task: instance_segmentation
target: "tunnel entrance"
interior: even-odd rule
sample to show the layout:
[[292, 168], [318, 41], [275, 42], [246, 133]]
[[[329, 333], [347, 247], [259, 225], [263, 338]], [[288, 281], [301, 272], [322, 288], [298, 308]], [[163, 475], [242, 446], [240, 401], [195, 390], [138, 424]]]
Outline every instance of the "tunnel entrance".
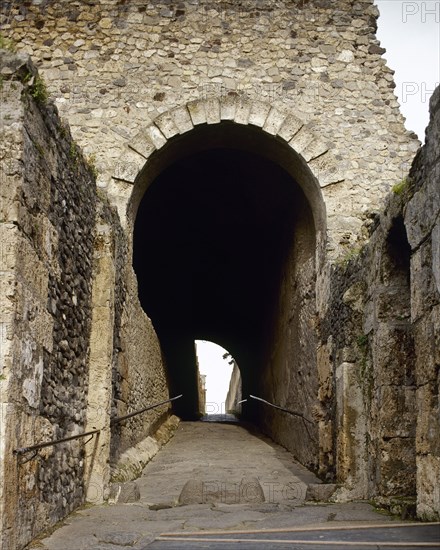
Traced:
[[[170, 394], [185, 394], [175, 405], [175, 413], [185, 419], [198, 418], [198, 385], [194, 339], [212, 340], [230, 351], [240, 366], [243, 396], [252, 393], [308, 411], [317, 395], [315, 380], [314, 338], [309, 338], [311, 320], [305, 317], [315, 314], [314, 294], [316, 240], [315, 221], [310, 203], [301, 187], [291, 173], [274, 160], [247, 135], [244, 144], [235, 134], [235, 140], [206, 140], [202, 146], [174, 154], [148, 186], [140, 201], [134, 225], [133, 264], [137, 275], [140, 301], [158, 333], [166, 365]], [[264, 424], [267, 415], [256, 404], [246, 403], [242, 410], [245, 418]], [[290, 428], [279, 422], [282, 431]]]

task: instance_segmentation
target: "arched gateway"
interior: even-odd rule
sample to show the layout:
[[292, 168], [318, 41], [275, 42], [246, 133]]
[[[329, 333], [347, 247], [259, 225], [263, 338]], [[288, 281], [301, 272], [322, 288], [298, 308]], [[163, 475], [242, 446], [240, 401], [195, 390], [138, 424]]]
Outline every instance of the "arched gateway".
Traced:
[[[5, 36], [15, 40], [18, 54], [0, 51], [2, 82], [1, 191], [0, 242], [8, 245], [0, 275], [1, 293], [0, 525], [5, 549], [21, 548], [44, 527], [57, 522], [85, 501], [106, 499], [111, 476], [135, 476], [149, 455], [149, 436], [167, 428], [172, 410], [168, 404], [121, 422], [119, 418], [181, 392], [185, 396], [172, 405], [184, 419], [197, 412], [197, 387], [193, 343], [196, 337], [216, 341], [232, 352], [241, 368], [244, 390], [299, 414], [289, 415], [249, 402], [242, 412], [326, 480], [341, 483], [338, 499], [405, 496], [417, 485], [419, 514], [438, 518], [438, 454], [433, 406], [437, 376], [432, 345], [437, 301], [434, 285], [436, 264], [437, 222], [421, 223], [435, 209], [423, 207], [422, 192], [410, 197], [405, 179], [419, 142], [405, 128], [393, 90], [393, 79], [375, 35], [378, 10], [372, 0], [289, 0], [253, 2], [220, 1], [144, 2], [73, 2], [32, 0], [23, 4], [3, 1], [0, 14]], [[420, 155], [414, 179], [429, 182], [436, 168]], [[28, 461], [23, 447], [72, 437], [76, 439], [50, 446]], [[32, 55], [62, 118], [47, 97], [36, 69], [24, 54]], [[383, 198], [398, 183], [392, 206], [381, 215]], [[404, 242], [405, 266], [396, 260]], [[93, 430], [92, 442], [81, 436]]]
[[[275, 433], [310, 466], [318, 467], [318, 434], [312, 418], [317, 405], [316, 337], [314, 323], [316, 312], [315, 290], [317, 266], [322, 265], [325, 253], [326, 215], [322, 189], [341, 180], [336, 164], [326, 146], [309, 131], [297, 117], [285, 114], [265, 103], [248, 101], [235, 95], [192, 103], [165, 113], [130, 141], [116, 168], [114, 179], [124, 194], [113, 195], [130, 242], [133, 234], [133, 258], [141, 302], [158, 334], [165, 360], [168, 382], [172, 394], [184, 393], [184, 398], [174, 405], [179, 416], [191, 418], [197, 414], [197, 377], [193, 343], [196, 338], [210, 338], [223, 343], [233, 351], [242, 367], [244, 393], [271, 395], [276, 401], [302, 411], [310, 425], [305, 427], [301, 417], [275, 420], [264, 411], [266, 428]], [[244, 411], [255, 420], [262, 414], [261, 408], [249, 406]]]

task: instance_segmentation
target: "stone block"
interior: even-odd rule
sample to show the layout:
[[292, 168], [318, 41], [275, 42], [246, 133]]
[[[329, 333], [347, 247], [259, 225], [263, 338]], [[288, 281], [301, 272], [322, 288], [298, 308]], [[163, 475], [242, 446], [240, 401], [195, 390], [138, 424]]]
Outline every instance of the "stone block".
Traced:
[[20, 232], [18, 226], [13, 223], [0, 223], [0, 260], [1, 270], [5, 275], [5, 272], [14, 272], [16, 266], [18, 261], [17, 255], [20, 239]]
[[378, 486], [380, 494], [384, 496], [399, 495], [411, 495], [415, 494], [416, 455], [414, 443], [414, 439], [396, 437], [381, 443], [379, 478]]
[[413, 323], [430, 311], [432, 307], [439, 303], [440, 298], [437, 289], [433, 271], [432, 269], [433, 261], [431, 241], [427, 240], [414, 252], [411, 258], [411, 319]]
[[328, 153], [324, 153], [324, 154], [311, 160], [308, 165], [313, 174], [317, 180], [321, 188], [323, 188], [344, 181], [345, 178], [339, 166], [335, 162], [332, 156]]
[[342, 494], [337, 498], [365, 498], [368, 494], [368, 473], [366, 461], [367, 456], [365, 443], [367, 434], [366, 413], [364, 405], [364, 397], [359, 378], [359, 369], [357, 364], [343, 363], [336, 367], [336, 392], [337, 400], [336, 409], [337, 457], [337, 463], [338, 481], [345, 484], [345, 488]]
[[118, 503], [123, 503], [123, 504], [136, 502], [140, 500], [140, 490], [136, 482], [129, 482], [125, 483], [112, 483], [110, 487], [109, 503], [115, 504]]
[[194, 126], [207, 123], [207, 117], [205, 109], [205, 102], [202, 100], [195, 100], [188, 103], [187, 106], [190, 115]]
[[331, 359], [330, 360], [331, 353], [327, 345], [323, 345], [318, 348], [317, 353], [318, 378], [319, 384], [318, 397], [320, 401], [324, 401], [330, 398], [332, 394], [333, 381], [332, 377], [333, 365]]
[[390, 386], [382, 386], [380, 389], [379, 416], [378, 421], [381, 428], [382, 437], [387, 439], [394, 438], [414, 438], [416, 427], [416, 394], [415, 387], [409, 387], [394, 385]]
[[413, 250], [417, 248], [430, 234], [434, 226], [438, 221], [440, 210], [440, 187], [438, 183], [440, 176], [440, 170], [437, 159], [437, 166], [433, 167], [427, 174], [419, 174], [418, 179], [423, 177], [424, 185], [419, 189], [416, 192], [409, 202], [405, 212], [405, 224], [407, 231], [408, 240]]
[[127, 205], [132, 195], [133, 190], [133, 186], [132, 182], [128, 182], [117, 178], [111, 178], [107, 187], [107, 192], [110, 203], [117, 209], [120, 221], [122, 226], [125, 227], [127, 223]]
[[308, 145], [312, 143], [315, 138], [313, 134], [303, 126], [292, 138], [289, 142], [289, 144], [295, 151], [297, 153], [302, 155], [302, 153]]
[[208, 98], [205, 103], [206, 121], [209, 124], [216, 124], [220, 123], [221, 119], [220, 108], [220, 101], [216, 98]]
[[141, 155], [147, 160], [156, 149], [156, 147], [150, 137], [141, 132], [128, 143], [128, 148], [129, 147]]
[[428, 454], [426, 455], [421, 455], [417, 457], [417, 514], [420, 519], [427, 521], [440, 521], [440, 458], [438, 455]]
[[157, 126], [153, 124], [153, 125], [148, 126], [145, 131], [146, 134], [157, 149], [159, 149], [165, 145], [167, 141], [166, 137], [165, 137]]
[[256, 101], [251, 102], [251, 109], [249, 115], [249, 124], [260, 127], [263, 127], [264, 125], [270, 110], [270, 104], [265, 103]]
[[160, 130], [165, 137], [169, 139], [176, 135], [180, 133], [178, 128], [172, 116], [169, 112], [165, 112], [160, 115], [154, 119], [154, 123]]
[[336, 490], [338, 486], [335, 484], [309, 484], [307, 488], [306, 497], [306, 501], [328, 502]]
[[440, 297], [440, 219], [432, 230], [431, 238], [432, 244], [432, 268], [436, 287], [438, 296]]
[[220, 100], [221, 120], [229, 120], [231, 121], [235, 119], [236, 109], [236, 95], [225, 95]]
[[124, 153], [118, 161], [115, 166], [113, 178], [124, 181], [130, 183], [134, 183], [136, 178], [143, 166], [145, 162], [145, 158], [138, 153], [131, 149], [127, 148]]
[[429, 382], [435, 382], [437, 378], [437, 370], [440, 363], [440, 306], [435, 306], [428, 315], [426, 315], [416, 323], [413, 328], [414, 333], [415, 357], [415, 366], [417, 385], [421, 386]]
[[407, 386], [415, 385], [416, 381], [416, 369], [414, 345], [411, 327], [407, 326], [393, 326], [392, 324], [380, 323], [373, 333], [372, 350], [375, 367], [375, 381], [376, 385], [399, 384]]
[[249, 123], [249, 117], [251, 108], [251, 104], [246, 98], [240, 97], [236, 100], [235, 120], [236, 123], [246, 125]]
[[439, 421], [440, 415], [439, 390], [439, 381], [434, 381], [417, 388], [417, 430], [416, 445], [418, 454], [432, 454], [435, 456], [440, 456], [440, 425]]
[[190, 115], [186, 107], [180, 107], [171, 111], [170, 113], [173, 118], [174, 122], [178, 129], [180, 134], [186, 133], [194, 128]]
[[325, 153], [329, 150], [328, 146], [323, 142], [315, 138], [303, 148], [302, 153], [303, 158], [308, 162], [313, 159], [319, 157]]
[[263, 129], [266, 132], [272, 135], [277, 135], [280, 129], [286, 118], [286, 114], [274, 108], [272, 108], [269, 113], [264, 124]]
[[281, 126], [280, 130], [277, 133], [278, 136], [282, 138], [286, 141], [289, 142], [298, 131], [302, 128], [304, 123], [298, 118], [296, 116], [289, 114], [285, 119]]

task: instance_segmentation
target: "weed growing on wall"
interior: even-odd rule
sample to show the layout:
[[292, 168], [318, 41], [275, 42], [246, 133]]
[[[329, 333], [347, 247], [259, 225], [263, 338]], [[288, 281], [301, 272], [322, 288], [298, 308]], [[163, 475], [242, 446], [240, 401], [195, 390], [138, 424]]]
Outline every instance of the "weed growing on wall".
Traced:
[[398, 195], [402, 195], [409, 185], [409, 179], [407, 176], [398, 183], [393, 186], [392, 190], [394, 194]]
[[17, 51], [16, 50], [15, 45], [12, 40], [5, 38], [1, 32], [0, 34], [0, 49], [4, 49], [13, 52]]
[[88, 156], [86, 161], [87, 163], [88, 168], [93, 177], [96, 179], [98, 175], [98, 170], [96, 166], [96, 154], [92, 154]]
[[43, 79], [39, 76], [37, 76], [34, 83], [30, 88], [30, 94], [34, 99], [38, 103], [43, 105], [47, 103], [48, 97], [49, 96], [46, 85]]

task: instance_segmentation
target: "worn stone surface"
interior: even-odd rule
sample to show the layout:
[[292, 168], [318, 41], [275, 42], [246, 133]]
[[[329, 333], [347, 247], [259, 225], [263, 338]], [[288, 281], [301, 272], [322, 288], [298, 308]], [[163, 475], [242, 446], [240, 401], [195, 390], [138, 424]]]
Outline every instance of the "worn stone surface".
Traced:
[[179, 505], [202, 504], [210, 503], [237, 504], [248, 503], [253, 504], [265, 502], [264, 492], [257, 478], [242, 478], [240, 482], [216, 479], [212, 478], [207, 480], [191, 479], [186, 482], [179, 496], [178, 501]]
[[231, 423], [183, 422], [179, 427], [170, 443], [163, 448], [144, 469], [143, 476], [137, 480], [140, 488], [142, 500], [149, 503], [170, 503], [175, 505], [179, 502], [186, 504], [213, 502], [233, 503], [248, 502], [252, 498], [259, 499], [255, 502], [288, 502], [293, 503], [303, 501], [308, 483], [318, 481], [315, 476], [297, 463], [291, 454], [266, 438], [255, 435], [239, 425]]
[[110, 493], [108, 501], [110, 504], [121, 503], [131, 503], [139, 501], [140, 497], [140, 493], [138, 485], [134, 482], [127, 482], [125, 483], [112, 483], [110, 487]]

